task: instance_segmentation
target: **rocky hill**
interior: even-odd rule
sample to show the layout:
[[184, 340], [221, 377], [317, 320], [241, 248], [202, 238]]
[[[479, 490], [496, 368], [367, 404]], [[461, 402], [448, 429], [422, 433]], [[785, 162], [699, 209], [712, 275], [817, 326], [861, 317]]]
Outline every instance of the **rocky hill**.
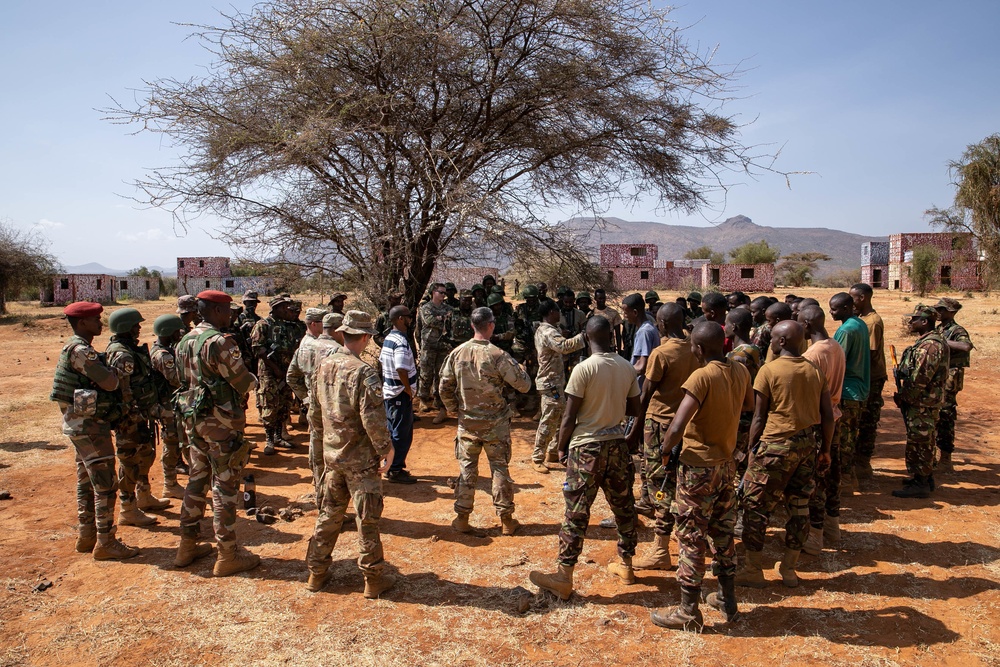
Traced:
[[712, 227], [696, 227], [644, 221], [628, 221], [617, 218], [603, 218], [596, 227], [594, 218], [575, 218], [562, 223], [581, 231], [592, 229], [589, 236], [596, 257], [600, 243], [651, 243], [659, 245], [659, 259], [681, 259], [686, 251], [707, 245], [716, 251], [724, 253], [747, 242], [765, 240], [771, 245], [779, 248], [782, 255], [801, 252], [820, 252], [831, 256], [831, 261], [821, 263], [818, 277], [843, 270], [858, 269], [861, 259], [861, 244], [868, 241], [887, 241], [885, 236], [866, 236], [825, 228], [770, 227], [756, 224], [749, 217], [738, 215]]

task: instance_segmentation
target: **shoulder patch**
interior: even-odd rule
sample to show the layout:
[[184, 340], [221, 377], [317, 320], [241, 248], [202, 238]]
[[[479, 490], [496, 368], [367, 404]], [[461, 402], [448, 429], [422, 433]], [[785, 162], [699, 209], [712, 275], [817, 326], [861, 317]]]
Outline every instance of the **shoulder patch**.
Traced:
[[376, 393], [381, 394], [382, 384], [379, 379], [375, 374], [370, 374], [365, 378], [364, 383], [370, 390]]
[[125, 373], [131, 375], [134, 370], [134, 363], [131, 361], [125, 361], [123, 364], [123, 369]]
[[167, 356], [164, 360], [163, 365], [164, 363], [164, 367], [168, 368], [172, 368], [175, 366], [175, 362], [173, 358], [169, 356]]
[[98, 358], [98, 354], [96, 350], [92, 348], [88, 348], [85, 353], [86, 359], [89, 361], [96, 361]]

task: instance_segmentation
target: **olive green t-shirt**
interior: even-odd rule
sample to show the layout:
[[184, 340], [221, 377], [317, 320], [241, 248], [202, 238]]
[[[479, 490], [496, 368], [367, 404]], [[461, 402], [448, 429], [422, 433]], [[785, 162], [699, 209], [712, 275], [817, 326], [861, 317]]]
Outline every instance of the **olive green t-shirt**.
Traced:
[[884, 347], [884, 324], [882, 319], [878, 313], [873, 310], [870, 314], [857, 316], [868, 325], [871, 355], [870, 370], [870, 379], [874, 380], [887, 379], [887, 368]]
[[582, 400], [577, 416], [570, 447], [592, 442], [611, 440], [624, 437], [624, 426], [627, 398], [638, 396], [640, 392], [634, 367], [615, 353], [602, 353], [589, 356], [573, 369], [565, 389], [566, 393]]
[[683, 384], [694, 371], [700, 367], [700, 363], [692, 351], [690, 342], [684, 339], [666, 338], [649, 356], [645, 373], [645, 381], [654, 384], [654, 389], [647, 409], [646, 416], [662, 423], [667, 423], [672, 420], [684, 396]]
[[680, 461], [686, 465], [702, 467], [711, 467], [719, 465], [730, 459], [735, 449], [741, 409], [751, 381], [749, 372], [744, 365], [727, 359], [726, 361], [711, 361], [705, 366], [694, 370], [683, 385], [683, 389], [699, 402], [700, 407], [685, 429]]
[[811, 362], [800, 356], [779, 356], [761, 368], [754, 384], [754, 391], [770, 399], [770, 404], [762, 440], [773, 442], [783, 441], [805, 428], [820, 423], [820, 399], [826, 384], [822, 371]]

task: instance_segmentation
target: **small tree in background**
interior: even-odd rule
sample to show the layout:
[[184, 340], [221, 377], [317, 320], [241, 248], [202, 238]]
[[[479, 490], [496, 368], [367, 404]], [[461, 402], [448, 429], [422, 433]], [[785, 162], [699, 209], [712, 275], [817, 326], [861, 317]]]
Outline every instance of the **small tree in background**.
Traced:
[[910, 276], [913, 287], [922, 298], [934, 283], [937, 276], [940, 258], [940, 252], [932, 246], [918, 246], [913, 249], [913, 257], [910, 267]]
[[828, 261], [832, 258], [824, 253], [814, 252], [794, 253], [781, 257], [781, 263], [776, 266], [779, 283], [795, 287], [800, 287], [811, 284], [820, 261]]
[[731, 264], [772, 264], [776, 262], [781, 254], [779, 248], [770, 245], [763, 239], [757, 242], [750, 242], [729, 251]]
[[7, 314], [6, 303], [8, 299], [17, 299], [24, 290], [36, 288], [51, 278], [58, 270], [59, 266], [55, 257], [48, 253], [48, 242], [38, 231], [26, 231], [18, 228], [8, 221], [0, 221], [0, 314]]
[[710, 264], [716, 265], [725, 263], [724, 254], [720, 252], [716, 252], [709, 246], [705, 245], [688, 251], [684, 254], [684, 258], [693, 260], [698, 259], [708, 259]]

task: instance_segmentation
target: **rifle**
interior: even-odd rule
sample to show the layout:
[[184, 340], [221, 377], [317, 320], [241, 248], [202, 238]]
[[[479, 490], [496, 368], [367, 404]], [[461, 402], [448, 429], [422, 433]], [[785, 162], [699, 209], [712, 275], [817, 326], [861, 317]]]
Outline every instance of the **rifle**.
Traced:
[[894, 378], [898, 392], [901, 388], [901, 384], [899, 376], [899, 365], [895, 345], [889, 345]]

